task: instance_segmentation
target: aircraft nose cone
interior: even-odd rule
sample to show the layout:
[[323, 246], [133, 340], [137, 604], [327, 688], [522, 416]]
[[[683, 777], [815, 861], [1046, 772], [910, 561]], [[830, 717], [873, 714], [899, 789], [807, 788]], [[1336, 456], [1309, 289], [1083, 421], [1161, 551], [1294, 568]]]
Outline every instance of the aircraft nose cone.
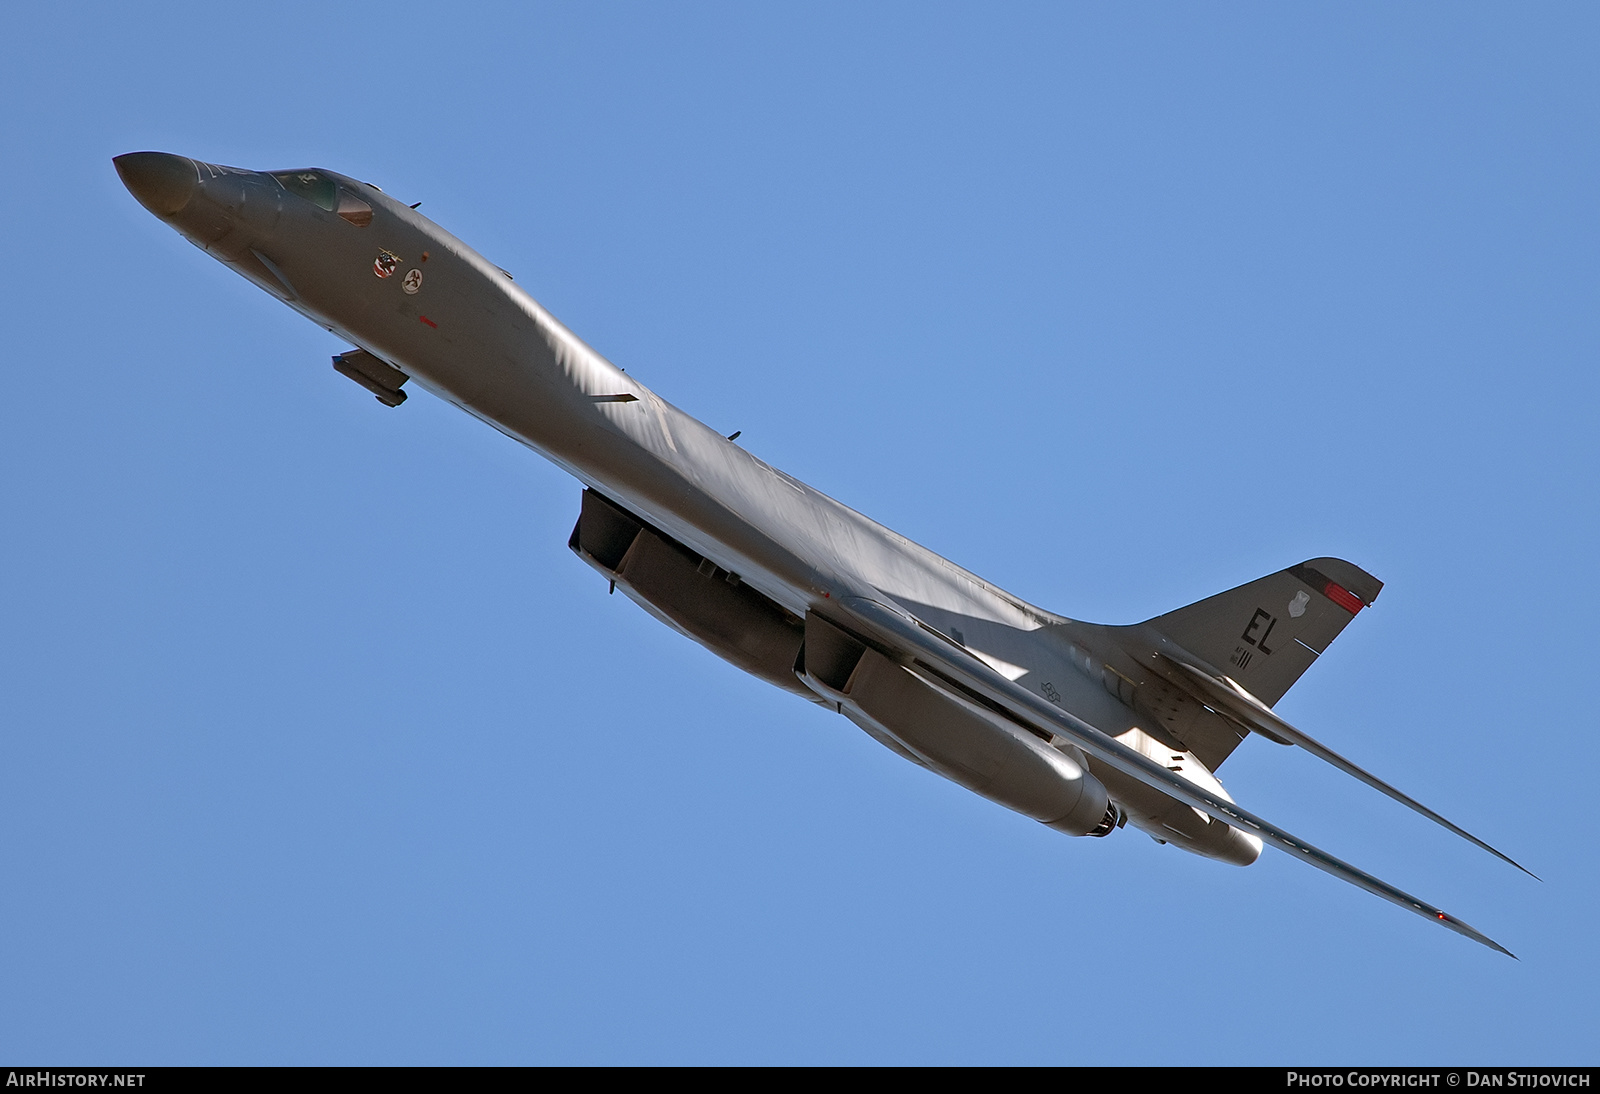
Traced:
[[141, 204], [157, 216], [170, 217], [183, 210], [199, 187], [199, 173], [193, 160], [165, 153], [145, 151], [126, 154], [114, 158], [113, 162], [125, 186]]

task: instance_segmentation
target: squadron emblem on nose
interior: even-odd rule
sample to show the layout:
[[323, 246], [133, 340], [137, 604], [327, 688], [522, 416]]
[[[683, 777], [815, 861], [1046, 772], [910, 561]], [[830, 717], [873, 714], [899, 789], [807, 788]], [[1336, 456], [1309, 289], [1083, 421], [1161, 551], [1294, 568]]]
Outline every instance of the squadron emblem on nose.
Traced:
[[383, 249], [374, 261], [373, 268], [374, 274], [381, 279], [386, 279], [394, 273], [400, 263], [400, 259], [395, 255]]
[[413, 268], [403, 277], [402, 288], [406, 294], [415, 294], [419, 291], [423, 278], [421, 270], [417, 268]]

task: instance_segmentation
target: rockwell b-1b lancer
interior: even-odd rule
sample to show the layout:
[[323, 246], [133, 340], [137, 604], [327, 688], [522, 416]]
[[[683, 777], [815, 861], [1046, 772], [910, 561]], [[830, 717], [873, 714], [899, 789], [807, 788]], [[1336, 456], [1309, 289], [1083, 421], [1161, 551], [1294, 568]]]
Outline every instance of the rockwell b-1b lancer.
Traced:
[[845, 716], [894, 753], [1066, 835], [1104, 837], [1129, 823], [1168, 845], [1225, 862], [1248, 866], [1266, 843], [1486, 946], [1509, 952], [1457, 918], [1317, 848], [1235, 804], [1214, 773], [1248, 734], [1303, 748], [1508, 862], [1512, 860], [1285, 721], [1272, 708], [1354, 617], [1376, 600], [1382, 583], [1349, 561], [1316, 558], [1133, 626], [1088, 625], [1030, 605], [785, 474], [667, 402], [586, 345], [497, 267], [423, 215], [370, 185], [324, 169], [254, 172], [154, 151], [116, 157], [120, 178], [140, 203], [202, 249], [354, 347], [334, 358], [334, 367], [392, 408], [406, 400], [408, 382], [445, 399], [565, 468], [585, 485], [569, 545], [579, 558], [660, 620], [756, 677]]

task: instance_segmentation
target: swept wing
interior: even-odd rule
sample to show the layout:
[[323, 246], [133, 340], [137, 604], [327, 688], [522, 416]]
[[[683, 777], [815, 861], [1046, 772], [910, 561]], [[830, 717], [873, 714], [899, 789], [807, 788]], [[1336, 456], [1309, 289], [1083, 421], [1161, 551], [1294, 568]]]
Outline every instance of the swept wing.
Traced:
[[1248, 728], [1302, 748], [1533, 877], [1537, 876], [1497, 849], [1365, 770], [1289, 723], [1232, 679], [1220, 673], [1194, 663], [1181, 653], [1162, 651], [1161, 658], [1182, 672], [1200, 694], [1201, 700], [1240, 721]]
[[1508, 956], [1516, 956], [1476, 929], [1440, 909], [1341, 860], [1170, 771], [1078, 717], [1021, 687], [908, 613], [871, 595], [839, 596], [834, 620], [886, 653], [913, 662], [954, 689], [980, 699], [1015, 720], [1068, 739], [1093, 758], [1232, 827], [1251, 834], [1321, 870]]

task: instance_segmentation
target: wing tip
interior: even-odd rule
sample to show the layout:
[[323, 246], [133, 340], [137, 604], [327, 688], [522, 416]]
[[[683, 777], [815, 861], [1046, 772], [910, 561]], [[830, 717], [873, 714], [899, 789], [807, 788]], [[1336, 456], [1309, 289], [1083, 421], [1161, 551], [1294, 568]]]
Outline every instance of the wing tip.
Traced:
[[1464, 922], [1442, 911], [1435, 910], [1434, 917], [1442, 925], [1514, 960], [1521, 961], [1514, 953]]
[[1444, 820], [1443, 826], [1466, 839], [1470, 842], [1537, 881], [1542, 883], [1543, 879], [1506, 854], [1486, 842], [1458, 827]]

